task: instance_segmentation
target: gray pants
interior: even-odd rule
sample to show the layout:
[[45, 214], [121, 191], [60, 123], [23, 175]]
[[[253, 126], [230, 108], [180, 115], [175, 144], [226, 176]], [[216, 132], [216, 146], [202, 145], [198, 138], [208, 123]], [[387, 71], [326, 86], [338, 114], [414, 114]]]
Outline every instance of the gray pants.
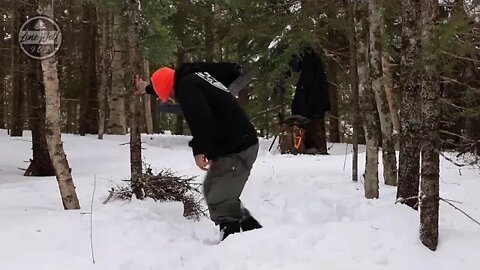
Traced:
[[258, 153], [259, 146], [258, 143], [243, 151], [220, 157], [216, 160], [212, 162], [203, 184], [204, 190], [204, 194], [209, 210], [211, 220], [217, 224], [233, 221], [240, 220], [242, 216], [240, 196], [242, 192]]

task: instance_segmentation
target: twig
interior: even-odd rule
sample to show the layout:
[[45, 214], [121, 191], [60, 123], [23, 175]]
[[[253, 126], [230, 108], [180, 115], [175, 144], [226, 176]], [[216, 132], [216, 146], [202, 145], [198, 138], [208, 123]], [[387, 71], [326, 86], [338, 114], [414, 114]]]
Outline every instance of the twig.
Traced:
[[448, 201], [454, 203], [462, 204], [462, 202], [454, 200], [441, 198], [446, 201]]
[[454, 208], [459, 211], [470, 219], [474, 222], [480, 226], [480, 222], [475, 219], [462, 210], [451, 203], [449, 201], [442, 198], [439, 198], [439, 200], [446, 202], [446, 203]]
[[96, 175], [94, 175], [94, 185], [91, 200], [91, 204], [90, 227], [90, 237], [91, 251], [92, 261], [94, 265], [95, 263], [94, 249], [93, 242], [93, 209], [94, 199], [96, 188]]
[[400, 197], [396, 200], [395, 204], [400, 203], [404, 203], [409, 200], [416, 199], [418, 200], [419, 196], [414, 196], [406, 198]]

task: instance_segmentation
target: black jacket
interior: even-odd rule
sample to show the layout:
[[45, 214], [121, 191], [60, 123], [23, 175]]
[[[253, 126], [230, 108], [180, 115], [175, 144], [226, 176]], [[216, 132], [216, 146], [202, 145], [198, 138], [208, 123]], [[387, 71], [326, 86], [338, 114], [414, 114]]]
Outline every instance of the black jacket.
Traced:
[[294, 56], [293, 60], [289, 63], [293, 71], [300, 71], [301, 73], [297, 84], [294, 98], [292, 102], [292, 115], [301, 115], [311, 119], [322, 118], [327, 111], [330, 111], [330, 104], [328, 84], [327, 78], [324, 72], [322, 61], [311, 48], [307, 48], [302, 52], [302, 57]]
[[[208, 158], [214, 160], [218, 157], [228, 154], [243, 151], [258, 142], [256, 130], [249, 120], [236, 99], [227, 89], [228, 85], [239, 76], [240, 72], [237, 65], [208, 64], [204, 65], [200, 64], [187, 64], [181, 67], [176, 71], [174, 87], [176, 100], [180, 105], [186, 121], [192, 133], [193, 139], [188, 145], [192, 147], [194, 155], [203, 154]], [[209, 70], [224, 81], [221, 82], [204, 70]]]

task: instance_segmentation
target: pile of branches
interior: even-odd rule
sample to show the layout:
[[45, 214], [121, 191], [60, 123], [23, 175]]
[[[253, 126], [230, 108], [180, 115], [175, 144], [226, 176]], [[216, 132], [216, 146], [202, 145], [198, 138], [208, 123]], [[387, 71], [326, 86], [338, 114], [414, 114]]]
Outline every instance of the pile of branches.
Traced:
[[[144, 198], [149, 197], [156, 201], [162, 202], [175, 201], [182, 202], [184, 207], [184, 212], [183, 214], [186, 218], [198, 220], [202, 216], [206, 216], [206, 212], [201, 203], [200, 188], [201, 184], [194, 181], [196, 177], [186, 176], [178, 176], [168, 169], [161, 170], [158, 174], [154, 174], [151, 168], [147, 167], [140, 179], [139, 183], [144, 194]], [[105, 204], [112, 200], [131, 200], [134, 195], [133, 190], [136, 188], [131, 185], [122, 186], [117, 185], [110, 190], [107, 198], [103, 203]], [[132, 182], [129, 180], [123, 180], [126, 182]]]

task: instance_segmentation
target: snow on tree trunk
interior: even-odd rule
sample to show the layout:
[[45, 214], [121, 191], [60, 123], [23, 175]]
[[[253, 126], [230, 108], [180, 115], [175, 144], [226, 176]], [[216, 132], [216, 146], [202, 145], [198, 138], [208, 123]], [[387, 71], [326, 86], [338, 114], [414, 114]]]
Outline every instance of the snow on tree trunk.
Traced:
[[347, 12], [348, 26], [349, 52], [350, 50], [350, 81], [352, 92], [352, 96], [351, 105], [353, 108], [353, 130], [352, 141], [353, 147], [352, 170], [352, 181], [358, 181], [358, 142], [360, 126], [360, 117], [358, 97], [359, 95], [359, 80], [357, 62], [357, 51], [355, 31], [355, 24], [353, 6], [353, 0], [345, 0], [345, 4]]
[[[141, 145], [141, 127], [143, 122], [141, 115], [142, 105], [141, 96], [131, 95], [130, 110], [130, 151], [131, 173], [131, 179], [132, 189], [138, 200], [144, 198], [144, 194], [140, 178], [142, 174]], [[134, 87], [133, 82], [136, 73], [139, 75], [143, 73], [143, 68], [142, 63], [139, 31], [140, 33], [140, 13], [141, 5], [139, 0], [124, 0], [128, 11], [128, 20], [129, 24], [128, 28], [129, 44], [129, 48], [130, 52], [129, 57], [129, 61], [130, 73], [128, 77], [132, 83], [131, 86]]]
[[364, 128], [366, 140], [366, 160], [364, 180], [365, 197], [370, 199], [379, 197], [378, 163], [378, 157], [379, 126], [380, 124], [374, 96], [369, 77], [368, 66], [368, 58], [367, 35], [368, 27], [367, 23], [363, 22], [358, 44], [358, 72], [360, 80], [359, 83], [359, 88], [360, 108], [362, 116], [364, 120]]
[[[75, 188], [66, 156], [64, 152], [61, 136], [60, 96], [56, 57], [54, 56], [47, 59], [41, 60], [43, 75], [43, 80], [45, 89], [46, 111], [46, 136], [48, 148], [56, 174], [63, 205], [65, 210], [74, 209], [80, 209], [80, 205], [75, 190]], [[53, 18], [53, 13], [52, 2], [48, 0], [39, 0], [39, 13]]]
[[124, 62], [125, 60], [125, 54], [123, 41], [121, 35], [122, 29], [119, 15], [115, 15], [112, 20], [113, 28], [113, 45], [112, 76], [112, 86], [111, 93], [108, 95], [109, 99], [109, 120], [107, 126], [108, 134], [125, 135], [126, 133], [126, 112], [125, 99], [126, 93], [124, 77], [125, 78]]
[[437, 249], [438, 239], [439, 194], [439, 143], [440, 135], [439, 131], [440, 113], [439, 103], [440, 97], [440, 90], [438, 74], [434, 62], [431, 50], [432, 44], [436, 44], [433, 28], [438, 14], [438, 0], [421, 0], [422, 34], [422, 45], [424, 68], [425, 68], [421, 91], [422, 109], [422, 147], [421, 170], [420, 201], [420, 238], [423, 244], [433, 251]]
[[98, 21], [102, 20], [101, 21], [102, 25], [101, 32], [101, 38], [100, 45], [101, 51], [100, 56], [101, 60], [100, 67], [100, 86], [98, 94], [99, 106], [98, 115], [99, 119], [98, 126], [98, 139], [102, 139], [105, 131], [105, 126], [107, 103], [107, 92], [109, 79], [109, 75], [111, 71], [110, 66], [110, 60], [111, 58], [109, 42], [110, 31], [109, 24], [109, 11], [104, 11], [103, 13], [99, 12]]
[[383, 9], [379, 1], [380, 0], [369, 0], [369, 42], [369, 74], [378, 112], [380, 119], [382, 138], [383, 160], [385, 184], [396, 186], [397, 184], [397, 172], [396, 163], [395, 144], [393, 136], [393, 129], [390, 111], [384, 87], [382, 64], [382, 51], [381, 44], [382, 40], [381, 33], [381, 26], [383, 23]]
[[[397, 198], [412, 198], [418, 196], [419, 184], [420, 149], [419, 134], [421, 121], [420, 86], [420, 72], [416, 66], [416, 62], [420, 57], [420, 1], [407, 0], [401, 2], [402, 3], [402, 40], [400, 76], [400, 87], [401, 91], [400, 114], [401, 129], [400, 140], [399, 169], [398, 180]], [[410, 199], [404, 202], [411, 207], [416, 209], [417, 199]]]

